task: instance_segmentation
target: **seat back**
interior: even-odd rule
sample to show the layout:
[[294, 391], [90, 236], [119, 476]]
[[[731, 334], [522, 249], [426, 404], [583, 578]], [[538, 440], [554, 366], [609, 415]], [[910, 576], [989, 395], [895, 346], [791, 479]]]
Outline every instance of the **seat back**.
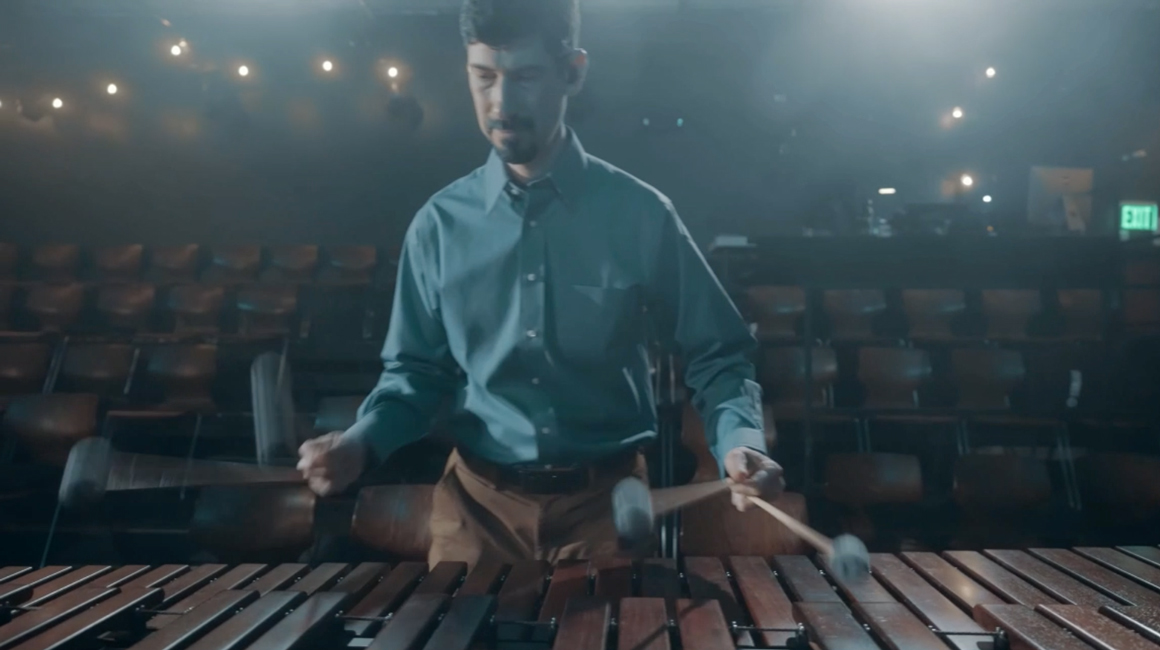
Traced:
[[297, 309], [298, 301], [298, 289], [296, 285], [271, 284], [248, 284], [239, 288], [237, 296], [237, 307], [240, 315], [239, 332], [245, 335], [284, 335], [290, 332], [292, 319]]
[[1094, 340], [1101, 338], [1103, 326], [1103, 293], [1098, 290], [1059, 290], [1057, 294], [1060, 311], [1063, 321], [1063, 334], [1069, 338]]
[[126, 329], [135, 331], [148, 330], [153, 313], [156, 291], [153, 284], [116, 284], [103, 286], [98, 290], [97, 301], [97, 310], [107, 326], [117, 329]]
[[366, 396], [353, 395], [322, 398], [319, 402], [314, 423], [314, 431], [319, 435], [335, 431], [345, 431], [355, 424], [357, 420], [357, 412]]
[[832, 502], [854, 507], [896, 503], [911, 503], [921, 501], [923, 492], [923, 482], [920, 463], [916, 456], [890, 453], [834, 453], [826, 457], [824, 495]]
[[838, 367], [835, 353], [832, 348], [811, 348], [812, 362], [810, 372], [812, 380], [807, 376], [806, 362], [807, 358], [806, 351], [799, 347], [785, 348], [769, 348], [765, 350], [760, 375], [761, 383], [769, 390], [770, 402], [774, 407], [791, 407], [804, 406], [806, 398], [812, 391], [811, 404], [820, 407], [832, 405], [831, 389], [838, 376]]
[[176, 285], [170, 290], [167, 303], [174, 320], [174, 331], [178, 333], [212, 333], [220, 330], [220, 320], [225, 297], [224, 287], [214, 285], [192, 284]]
[[1152, 289], [1131, 289], [1123, 291], [1123, 325], [1126, 332], [1132, 334], [1152, 334], [1160, 332], [1160, 288]]
[[35, 461], [56, 466], [63, 466], [74, 443], [97, 433], [99, 396], [91, 394], [41, 394], [15, 397], [9, 403], [3, 419], [3, 427], [8, 434], [13, 436]]
[[1025, 381], [1026, 373], [1023, 356], [1019, 351], [991, 348], [959, 349], [952, 352], [953, 373], [958, 390], [957, 407], [967, 409], [1006, 409], [1010, 407], [1010, 393]]
[[148, 375], [163, 386], [166, 395], [162, 408], [185, 412], [204, 412], [216, 410], [212, 398], [212, 385], [217, 373], [217, 346], [212, 344], [176, 344], [158, 346], [151, 353], [148, 364]]
[[1042, 459], [1008, 454], [972, 454], [956, 458], [954, 469], [953, 498], [958, 506], [973, 513], [1009, 513], [1031, 510], [1047, 504], [1051, 499], [1052, 487], [1047, 465]]
[[257, 245], [225, 245], [213, 247], [210, 252], [209, 264], [203, 273], [202, 278], [203, 282], [222, 282], [226, 283], [249, 282], [256, 280], [261, 262], [261, 247]]
[[67, 349], [56, 390], [68, 392], [89, 392], [108, 398], [122, 397], [134, 365], [136, 348], [128, 344], [105, 344], [97, 343], [72, 345]]
[[133, 281], [139, 278], [143, 266], [144, 247], [139, 244], [101, 247], [93, 249], [90, 254], [93, 271], [98, 279], [106, 281]]
[[0, 281], [0, 330], [11, 328], [11, 319], [13, 308], [13, 303], [15, 292], [15, 285], [11, 283], [7, 283]]
[[791, 339], [797, 337], [797, 323], [806, 309], [806, 298], [804, 290], [800, 287], [790, 286], [756, 286], [745, 289], [746, 303], [749, 315], [757, 325], [757, 336], [763, 339]]
[[966, 305], [963, 291], [955, 289], [909, 289], [902, 291], [902, 303], [909, 325], [909, 336], [916, 339], [943, 340], [955, 338], [953, 323], [965, 313]]
[[1077, 480], [1086, 510], [1122, 518], [1133, 523], [1151, 520], [1160, 514], [1160, 483], [1157, 479], [1160, 474], [1160, 457], [1133, 453], [1099, 453], [1076, 459]]
[[886, 302], [882, 291], [877, 289], [860, 289], [856, 290], [829, 290], [824, 292], [823, 298], [825, 311], [829, 319], [831, 338], [838, 340], [866, 340], [874, 337], [873, 326], [875, 319], [886, 311]]
[[986, 338], [1019, 340], [1028, 338], [1028, 326], [1032, 318], [1039, 314], [1043, 308], [1040, 292], [1036, 290], [983, 290], [982, 295], [982, 308], [986, 323]]
[[14, 395], [30, 393], [40, 393], [43, 389], [51, 358], [51, 347], [42, 343], [0, 343], [0, 395]]
[[31, 251], [30, 260], [31, 272], [36, 279], [48, 282], [68, 282], [75, 279], [80, 255], [79, 246], [74, 244], [49, 244], [36, 246]]
[[352, 538], [368, 547], [403, 560], [425, 561], [432, 542], [430, 530], [430, 515], [434, 485], [383, 485], [362, 488], [359, 492], [355, 508], [351, 531]]
[[256, 561], [267, 562], [296, 561], [314, 542], [317, 497], [306, 485], [248, 485], [244, 486], [217, 486], [201, 488], [190, 524], [190, 536], [198, 546], [229, 562]]
[[19, 260], [19, 248], [14, 244], [0, 242], [0, 280], [12, 280], [16, 279]]
[[200, 259], [200, 246], [196, 244], [151, 247], [149, 254], [150, 261], [147, 276], [148, 280], [154, 282], [190, 282], [196, 280]]
[[898, 348], [863, 347], [859, 351], [858, 378], [864, 389], [864, 406], [868, 408], [914, 408], [918, 406], [917, 389], [931, 378], [932, 370], [929, 354], [925, 350]]
[[317, 268], [319, 259], [319, 247], [315, 245], [295, 245], [291, 246], [271, 246], [267, 248], [268, 265], [261, 274], [261, 279], [265, 281], [282, 282], [305, 282], [311, 280]]
[[325, 247], [325, 265], [319, 274], [319, 280], [324, 282], [366, 284], [372, 281], [378, 262], [378, 252], [376, 247], [365, 245], [338, 245]]
[[84, 286], [78, 283], [68, 283], [66, 284], [34, 284], [28, 288], [26, 297], [25, 310], [36, 319], [42, 332], [61, 332], [70, 329], [76, 322], [84, 307], [85, 294]]

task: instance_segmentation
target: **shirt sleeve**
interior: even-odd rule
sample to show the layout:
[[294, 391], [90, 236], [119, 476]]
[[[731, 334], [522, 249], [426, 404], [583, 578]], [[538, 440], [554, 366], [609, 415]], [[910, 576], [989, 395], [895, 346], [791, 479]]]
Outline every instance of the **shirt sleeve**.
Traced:
[[357, 440], [366, 445], [371, 453], [370, 466], [380, 463], [401, 447], [418, 440], [426, 434], [439, 410], [454, 394], [458, 386], [458, 366], [450, 354], [439, 305], [439, 297], [432, 281], [436, 269], [433, 265], [434, 235], [423, 223], [424, 216], [421, 212], [407, 232], [400, 258], [389, 328], [382, 353], [384, 368], [376, 386], [360, 407], [356, 423], [344, 433], [344, 437]]
[[749, 357], [757, 349], [757, 342], [733, 303], [715, 276], [671, 205], [666, 202], [654, 274], [654, 320], [661, 338], [675, 344], [685, 363], [685, 381], [693, 391], [693, 405], [701, 415], [709, 448], [718, 461], [719, 469], [724, 477], [723, 461], [728, 451], [737, 447], [749, 447], [766, 454], [761, 389], [755, 380], [755, 368]]

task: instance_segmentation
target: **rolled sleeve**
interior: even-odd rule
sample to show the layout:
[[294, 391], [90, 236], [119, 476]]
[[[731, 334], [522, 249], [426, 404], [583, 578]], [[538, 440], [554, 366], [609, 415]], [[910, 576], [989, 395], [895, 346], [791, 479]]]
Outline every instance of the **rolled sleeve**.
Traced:
[[685, 362], [685, 381], [693, 391], [693, 404], [704, 420], [708, 445], [718, 461], [719, 469], [724, 476], [723, 460], [729, 451], [737, 447], [750, 447], [766, 455], [761, 389], [755, 380], [755, 368], [749, 356], [757, 349], [757, 342], [670, 204], [666, 204], [654, 281], [656, 291], [659, 333], [677, 346]]
[[458, 386], [458, 367], [450, 353], [432, 277], [436, 270], [431, 249], [434, 244], [433, 230], [426, 224], [421, 211], [408, 230], [400, 260], [390, 324], [382, 355], [384, 369], [376, 386], [360, 407], [356, 423], [344, 433], [344, 437], [364, 444], [372, 454], [371, 464], [380, 463], [400, 448], [426, 435], [437, 413], [454, 394]]

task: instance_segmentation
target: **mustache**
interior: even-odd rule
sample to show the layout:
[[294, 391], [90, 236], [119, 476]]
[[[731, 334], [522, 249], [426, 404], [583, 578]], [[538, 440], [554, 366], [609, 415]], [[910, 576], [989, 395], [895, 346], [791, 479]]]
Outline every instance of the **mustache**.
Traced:
[[512, 131], [523, 130], [531, 130], [533, 126], [532, 118], [520, 116], [516, 116], [505, 119], [492, 119], [488, 120], [487, 125], [489, 130], [508, 130]]

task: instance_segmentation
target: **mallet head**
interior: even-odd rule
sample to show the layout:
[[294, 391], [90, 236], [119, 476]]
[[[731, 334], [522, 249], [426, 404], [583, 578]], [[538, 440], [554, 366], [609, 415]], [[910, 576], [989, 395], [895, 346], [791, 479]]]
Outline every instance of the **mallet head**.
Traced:
[[104, 496], [110, 471], [113, 450], [107, 438], [91, 437], [77, 442], [70, 451], [63, 474], [58, 497], [62, 507], [71, 508], [100, 501]]
[[638, 479], [630, 477], [622, 480], [612, 490], [612, 515], [621, 549], [628, 550], [639, 548], [646, 544], [653, 534], [655, 519], [650, 492], [647, 486]]
[[868, 550], [862, 541], [854, 536], [846, 534], [837, 536], [832, 541], [833, 553], [826, 559], [831, 572], [839, 581], [856, 582], [866, 579], [870, 572], [870, 560]]

